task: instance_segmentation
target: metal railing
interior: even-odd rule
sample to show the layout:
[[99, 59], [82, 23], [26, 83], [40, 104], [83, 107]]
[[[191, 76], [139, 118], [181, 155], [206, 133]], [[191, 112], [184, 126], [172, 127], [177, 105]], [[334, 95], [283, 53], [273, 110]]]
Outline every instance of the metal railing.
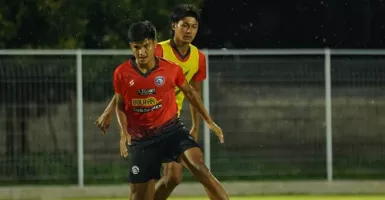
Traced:
[[[324, 56], [325, 88], [325, 111], [326, 159], [326, 168], [325, 166], [328, 181], [333, 181], [333, 143], [332, 139], [333, 134], [332, 123], [332, 94], [331, 57], [335, 55], [344, 56], [344, 55], [355, 56], [385, 56], [385, 50], [343, 50], [321, 49], [310, 49], [260, 50], [255, 50], [251, 49], [245, 50], [209, 50], [205, 49], [203, 51], [207, 58], [206, 61], [209, 70], [210, 67], [210, 57], [213, 56], [287, 56], [294, 56], [313, 55]], [[0, 55], [24, 56], [29, 55], [59, 55], [76, 56], [76, 63], [77, 113], [77, 127], [78, 181], [78, 185], [83, 188], [84, 184], [84, 148], [83, 144], [84, 140], [83, 135], [84, 129], [83, 98], [83, 84], [82, 75], [83, 63], [82, 58], [86, 55], [108, 55], [112, 56], [119, 55], [130, 55], [132, 51], [126, 50], [9, 50], [0, 50]], [[211, 165], [211, 156], [210, 151], [211, 147], [210, 136], [210, 131], [206, 125], [204, 128], [204, 139], [205, 161], [209, 169]], [[206, 107], [210, 111], [210, 85], [209, 74], [207, 74], [207, 79], [204, 83], [203, 90], [203, 100]]]

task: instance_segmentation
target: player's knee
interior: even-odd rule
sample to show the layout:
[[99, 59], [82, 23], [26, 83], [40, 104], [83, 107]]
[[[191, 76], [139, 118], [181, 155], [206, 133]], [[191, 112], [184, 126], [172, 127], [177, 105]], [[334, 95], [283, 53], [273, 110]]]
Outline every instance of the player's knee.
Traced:
[[210, 173], [208, 168], [207, 167], [204, 162], [198, 162], [196, 163], [192, 163], [192, 169], [190, 169], [200, 174], [207, 175]]
[[182, 179], [182, 175], [178, 173], [172, 173], [168, 174], [165, 178], [165, 184], [169, 187], [175, 187], [181, 183]]
[[131, 189], [130, 193], [131, 199], [135, 200], [138, 199], [144, 199], [144, 198], [146, 194], [146, 188], [141, 186], [143, 185], [141, 184], [131, 184]]

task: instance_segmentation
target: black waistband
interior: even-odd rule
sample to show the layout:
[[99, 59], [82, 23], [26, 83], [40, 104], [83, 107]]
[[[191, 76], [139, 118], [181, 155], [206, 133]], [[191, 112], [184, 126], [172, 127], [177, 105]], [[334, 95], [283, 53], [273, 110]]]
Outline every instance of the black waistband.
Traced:
[[144, 135], [143, 137], [136, 139], [137, 138], [132, 138], [132, 141], [141, 141], [150, 140], [154, 138], [155, 137], [163, 135], [169, 135], [167, 134], [174, 131], [172, 130], [175, 130], [181, 127], [183, 127], [183, 124], [181, 120], [176, 116], [174, 117], [163, 125], [159, 127], [147, 130], [141, 132], [142, 135]]

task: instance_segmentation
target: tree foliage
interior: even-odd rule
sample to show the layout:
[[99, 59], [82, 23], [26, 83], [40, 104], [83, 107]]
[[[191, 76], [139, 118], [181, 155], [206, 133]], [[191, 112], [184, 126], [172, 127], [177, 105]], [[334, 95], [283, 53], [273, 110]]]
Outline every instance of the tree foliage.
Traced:
[[[176, 0], [81, 0], [78, 1], [68, 0], [4, 0], [0, 2], [0, 39], [0, 48], [90, 48], [94, 49], [101, 48], [127, 48], [127, 31], [129, 26], [133, 21], [146, 19], [152, 21], [159, 31], [159, 39], [165, 39], [169, 37], [169, 17], [172, 7], [181, 2]], [[187, 0], [182, 3], [192, 3], [197, 5], [201, 3], [201, 0]]]
[[[172, 7], [182, 2], [175, 0], [0, 0], [0, 49], [73, 49], [77, 48], [88, 49], [95, 49], [128, 48], [127, 32], [131, 23], [138, 20], [151, 20], [159, 31], [158, 39], [162, 40], [170, 37], [170, 28], [169, 17]], [[26, 180], [26, 176], [38, 176], [39, 166], [32, 165], [30, 161], [38, 159], [30, 154], [27, 134], [29, 135], [27, 126], [31, 118], [40, 117], [48, 118], [50, 138], [44, 138], [56, 145], [58, 142], [51, 117], [55, 112], [56, 105], [66, 103], [71, 117], [72, 134], [76, 144], [76, 58], [72, 56], [0, 56], [0, 103], [5, 104], [5, 148], [6, 154], [3, 158], [10, 160], [4, 173], [15, 180]], [[96, 101], [105, 100], [112, 92], [111, 76], [113, 70], [123, 59], [118, 56], [105, 57], [85, 56], [83, 60], [83, 91], [85, 101]], [[197, 3], [201, 0], [189, 0], [183, 3]], [[67, 152], [71, 155], [75, 154], [76, 148], [73, 152]], [[68, 161], [57, 161], [64, 164]], [[30, 169], [27, 173], [26, 168]]]

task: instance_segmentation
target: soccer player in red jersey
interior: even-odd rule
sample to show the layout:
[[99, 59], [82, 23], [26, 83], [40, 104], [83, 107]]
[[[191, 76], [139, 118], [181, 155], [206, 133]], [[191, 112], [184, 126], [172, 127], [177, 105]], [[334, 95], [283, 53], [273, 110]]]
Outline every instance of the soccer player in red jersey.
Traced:
[[[206, 60], [205, 55], [201, 52], [193, 45], [191, 43], [194, 39], [197, 33], [200, 20], [200, 16], [198, 11], [193, 5], [185, 4], [180, 4], [174, 8], [171, 14], [171, 26], [173, 33], [173, 37], [168, 40], [159, 42], [155, 50], [155, 55], [178, 64], [182, 69], [187, 81], [195, 89], [198, 94], [201, 94], [201, 82], [206, 79]], [[163, 159], [163, 177], [156, 183], [155, 200], [166, 200], [175, 188], [182, 181], [182, 165], [169, 159]], [[111, 114], [115, 105], [115, 99], [113, 98], [103, 113], [98, 119], [96, 123], [102, 130], [104, 133], [111, 120]], [[190, 105], [191, 109], [192, 123], [190, 133], [197, 141], [199, 126], [199, 115], [196, 110]], [[177, 88], [175, 94], [178, 107], [178, 115], [180, 114], [185, 95]], [[121, 143], [121, 148], [124, 155], [127, 153], [124, 151], [125, 145], [125, 135]], [[209, 191], [207, 191], [208, 195], [211, 197]]]
[[131, 135], [131, 166], [129, 179], [131, 184], [131, 199], [154, 199], [155, 187], [156, 180], [160, 178], [160, 168], [165, 157], [184, 164], [211, 194], [213, 199], [229, 199], [221, 185], [204, 164], [202, 151], [178, 117], [178, 108], [175, 98], [175, 87], [179, 88], [209, 126], [210, 130], [217, 135], [222, 144], [224, 140], [222, 130], [215, 124], [205, 109], [201, 100], [196, 92], [187, 82], [181, 68], [176, 64], [155, 56], [156, 40], [156, 31], [154, 26], [148, 21], [133, 23], [129, 30], [130, 46], [135, 57], [120, 65], [114, 72], [114, 84], [116, 100], [116, 110], [122, 135]]

